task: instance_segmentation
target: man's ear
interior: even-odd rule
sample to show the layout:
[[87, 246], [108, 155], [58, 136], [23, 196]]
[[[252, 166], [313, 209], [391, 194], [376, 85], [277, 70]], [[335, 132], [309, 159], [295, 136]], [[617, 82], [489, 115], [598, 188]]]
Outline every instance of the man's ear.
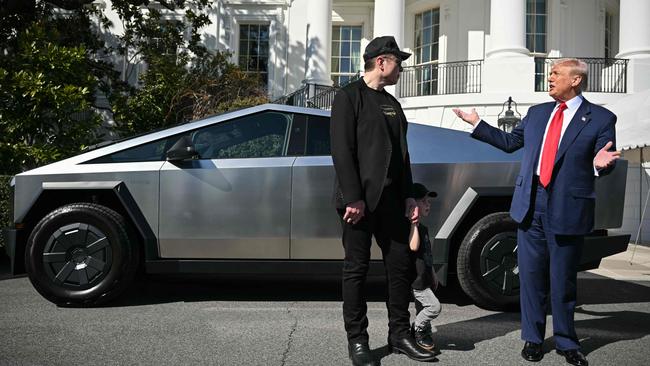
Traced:
[[572, 87], [575, 87], [580, 85], [582, 81], [582, 76], [578, 75], [574, 75], [573, 78], [572, 83]]

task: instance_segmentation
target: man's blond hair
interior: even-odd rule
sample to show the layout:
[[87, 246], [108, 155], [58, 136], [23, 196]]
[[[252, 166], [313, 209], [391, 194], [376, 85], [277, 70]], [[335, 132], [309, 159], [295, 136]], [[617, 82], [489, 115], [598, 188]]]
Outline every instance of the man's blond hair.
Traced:
[[581, 77], [581, 82], [578, 86], [580, 92], [586, 91], [588, 84], [588, 68], [587, 64], [583, 61], [575, 58], [564, 58], [556, 60], [552, 63], [552, 67], [557, 66], [564, 66], [569, 67], [572, 75], [577, 75]]

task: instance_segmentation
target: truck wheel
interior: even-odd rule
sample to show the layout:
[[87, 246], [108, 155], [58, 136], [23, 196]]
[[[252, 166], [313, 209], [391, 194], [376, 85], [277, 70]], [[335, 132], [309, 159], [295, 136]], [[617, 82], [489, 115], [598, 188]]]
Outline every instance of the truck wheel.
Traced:
[[507, 310], [517, 306], [519, 302], [519, 272], [517, 262], [517, 223], [511, 219], [508, 213], [501, 212], [488, 215], [479, 220], [467, 233], [460, 246], [457, 259], [457, 273], [460, 285], [465, 293], [481, 307], [493, 310]]
[[28, 239], [25, 257], [26, 268], [31, 282], [39, 293], [54, 304], [65, 306], [95, 306], [108, 302], [124, 291], [134, 277], [139, 263], [139, 252], [136, 243], [129, 233], [129, 226], [120, 214], [104, 206], [88, 203], [75, 203], [60, 207], [46, 215], [36, 226]]

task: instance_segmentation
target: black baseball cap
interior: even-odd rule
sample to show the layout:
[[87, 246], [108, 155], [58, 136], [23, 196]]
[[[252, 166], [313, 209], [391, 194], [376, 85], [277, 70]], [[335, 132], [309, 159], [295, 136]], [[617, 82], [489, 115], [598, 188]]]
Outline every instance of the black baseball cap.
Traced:
[[412, 187], [413, 197], [415, 199], [421, 199], [425, 197], [437, 197], [437, 193], [433, 191], [429, 191], [423, 184], [419, 183], [414, 183]]
[[366, 47], [363, 56], [365, 62], [375, 57], [385, 54], [392, 54], [396, 56], [401, 60], [405, 60], [409, 58], [411, 54], [400, 50], [394, 37], [392, 36], [381, 36], [373, 39]]

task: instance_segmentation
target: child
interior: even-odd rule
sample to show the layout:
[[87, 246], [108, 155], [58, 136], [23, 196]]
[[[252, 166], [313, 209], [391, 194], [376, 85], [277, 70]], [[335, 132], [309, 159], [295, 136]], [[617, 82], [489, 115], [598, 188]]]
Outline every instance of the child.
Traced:
[[[410, 249], [416, 253], [415, 258], [416, 278], [412, 284], [413, 294], [414, 294], [417, 313], [412, 329], [417, 344], [424, 349], [431, 350], [438, 354], [440, 353], [435, 347], [432, 336], [435, 327], [432, 327], [431, 321], [437, 317], [441, 311], [441, 304], [432, 291], [437, 287], [438, 283], [433, 267], [432, 250], [428, 235], [428, 228], [422, 224], [412, 224], [409, 239]], [[425, 186], [419, 183], [414, 183], [413, 188], [414, 197], [418, 205], [420, 219], [428, 216], [430, 212], [430, 199], [437, 196], [437, 194], [428, 190]]]

